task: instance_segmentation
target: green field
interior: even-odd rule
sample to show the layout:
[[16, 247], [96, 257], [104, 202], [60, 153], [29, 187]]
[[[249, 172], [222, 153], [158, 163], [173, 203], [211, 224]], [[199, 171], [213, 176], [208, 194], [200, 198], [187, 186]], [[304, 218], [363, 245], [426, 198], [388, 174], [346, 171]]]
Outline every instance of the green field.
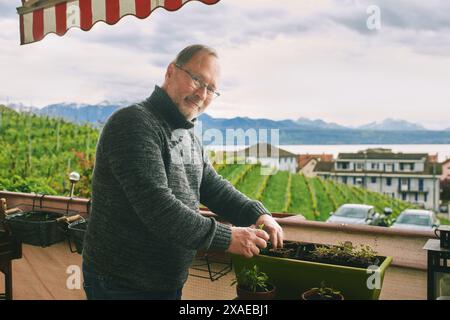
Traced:
[[286, 198], [288, 180], [289, 174], [287, 171], [280, 171], [276, 174], [271, 176], [262, 196], [262, 201], [269, 211], [274, 212], [283, 212], [286, 203], [287, 197]]
[[305, 177], [301, 175], [292, 175], [292, 186], [291, 192], [292, 200], [291, 205], [288, 212], [300, 213], [305, 216], [306, 219], [311, 220], [315, 220], [312, 204], [311, 198], [307, 186], [305, 182]]
[[[301, 214], [308, 220], [324, 221], [341, 205], [347, 203], [355, 203], [373, 205], [381, 214], [387, 206], [393, 210], [392, 218], [396, 217], [402, 211], [407, 208], [415, 208], [412, 204], [378, 193], [365, 190], [361, 187], [337, 183], [331, 180], [324, 180], [320, 178], [307, 178], [299, 174], [290, 174], [285, 171], [279, 171], [275, 174], [269, 176], [261, 175], [260, 165], [243, 165], [233, 164], [220, 167], [219, 174], [231, 181], [239, 181], [235, 186], [242, 192], [251, 198], [259, 200], [272, 212], [281, 213]], [[445, 219], [441, 222], [447, 224]]]

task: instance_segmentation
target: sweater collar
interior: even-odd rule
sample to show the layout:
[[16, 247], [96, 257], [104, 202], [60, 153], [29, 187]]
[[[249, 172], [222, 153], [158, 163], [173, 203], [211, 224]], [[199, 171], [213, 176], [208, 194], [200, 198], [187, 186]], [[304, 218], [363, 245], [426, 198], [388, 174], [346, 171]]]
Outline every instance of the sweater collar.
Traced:
[[150, 97], [145, 102], [152, 108], [158, 111], [165, 119], [174, 129], [184, 128], [185, 129], [189, 129], [193, 128], [196, 120], [196, 117], [191, 121], [187, 120], [184, 115], [180, 112], [178, 108], [173, 102], [166, 92], [161, 88], [156, 85], [154, 90]]

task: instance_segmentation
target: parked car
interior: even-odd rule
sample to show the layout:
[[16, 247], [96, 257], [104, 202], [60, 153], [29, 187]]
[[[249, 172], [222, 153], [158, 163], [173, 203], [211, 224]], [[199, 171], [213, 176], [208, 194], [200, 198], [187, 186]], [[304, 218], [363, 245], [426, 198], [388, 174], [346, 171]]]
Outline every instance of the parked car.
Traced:
[[405, 229], [416, 230], [429, 230], [431, 231], [439, 226], [439, 221], [436, 215], [433, 211], [429, 210], [413, 209], [407, 209], [400, 213], [400, 215], [395, 219], [393, 224], [391, 228]]
[[374, 206], [369, 205], [357, 204], [344, 204], [337, 209], [334, 213], [332, 212], [326, 222], [339, 223], [354, 224], [358, 224], [377, 225], [378, 221], [380, 218], [380, 214], [376, 212]]

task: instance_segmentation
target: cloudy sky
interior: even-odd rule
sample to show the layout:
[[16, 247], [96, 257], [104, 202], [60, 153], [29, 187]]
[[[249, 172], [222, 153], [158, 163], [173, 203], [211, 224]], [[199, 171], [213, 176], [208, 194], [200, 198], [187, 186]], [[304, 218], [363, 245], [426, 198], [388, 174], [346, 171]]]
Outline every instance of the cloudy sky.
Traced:
[[[38, 43], [19, 46], [19, 20], [15, 8], [20, 5], [20, 0], [0, 0], [0, 103], [13, 102], [39, 107], [58, 102], [95, 103], [102, 101], [138, 101], [148, 97], [155, 84], [162, 84], [166, 66], [179, 50], [192, 43], [203, 43], [216, 48], [221, 57], [222, 71], [221, 95], [206, 112], [215, 117], [247, 116], [252, 118], [295, 119], [300, 117], [317, 118], [346, 125], [359, 125], [388, 118], [397, 118], [419, 123], [431, 129], [450, 128], [450, 0], [420, 0], [222, 0], [216, 5], [208, 6], [193, 0], [176, 13], [158, 9], [148, 18], [143, 20], [128, 16], [112, 27], [100, 22], [87, 32], [72, 28], [63, 38], [51, 34]], [[370, 5], [377, 5], [380, 19], [376, 20], [377, 15]]]

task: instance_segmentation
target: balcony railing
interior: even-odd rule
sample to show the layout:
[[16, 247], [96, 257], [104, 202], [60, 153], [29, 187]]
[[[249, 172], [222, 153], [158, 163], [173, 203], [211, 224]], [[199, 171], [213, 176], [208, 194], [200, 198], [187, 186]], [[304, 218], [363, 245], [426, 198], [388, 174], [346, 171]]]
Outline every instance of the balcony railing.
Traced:
[[410, 187], [407, 185], [399, 185], [398, 191], [401, 192], [406, 192], [423, 193], [429, 193], [430, 191], [430, 189], [429, 188], [425, 188], [413, 187], [415, 186]]
[[[343, 241], [351, 241], [354, 245], [364, 244], [372, 246], [379, 254], [393, 257], [393, 262], [386, 274], [380, 299], [426, 299], [426, 268], [426, 253], [422, 249], [428, 239], [435, 235], [431, 232], [396, 230], [382, 227], [336, 224], [304, 220], [303, 216], [294, 216], [282, 214], [274, 215], [283, 228], [286, 240], [290, 240], [329, 244], [336, 244]], [[80, 270], [81, 264], [81, 256], [70, 252], [66, 243], [60, 243], [47, 248], [42, 248], [23, 245], [23, 259], [15, 260], [13, 265], [14, 279], [14, 299], [86, 299], [82, 287], [67, 287], [70, 270]], [[230, 286], [234, 273], [230, 272], [215, 281], [209, 279], [190, 276], [183, 291], [183, 299], [234, 299], [236, 295], [235, 287]], [[9, 208], [19, 204], [32, 204], [37, 195], [31, 194], [0, 191], [0, 198], [7, 198]], [[44, 200], [46, 206], [67, 210], [68, 197], [46, 196]], [[74, 198], [69, 203], [69, 210], [75, 211], [84, 216], [88, 215], [87, 209], [88, 199]], [[212, 212], [202, 211], [203, 216], [216, 216]], [[0, 282], [0, 293], [3, 289]]]

